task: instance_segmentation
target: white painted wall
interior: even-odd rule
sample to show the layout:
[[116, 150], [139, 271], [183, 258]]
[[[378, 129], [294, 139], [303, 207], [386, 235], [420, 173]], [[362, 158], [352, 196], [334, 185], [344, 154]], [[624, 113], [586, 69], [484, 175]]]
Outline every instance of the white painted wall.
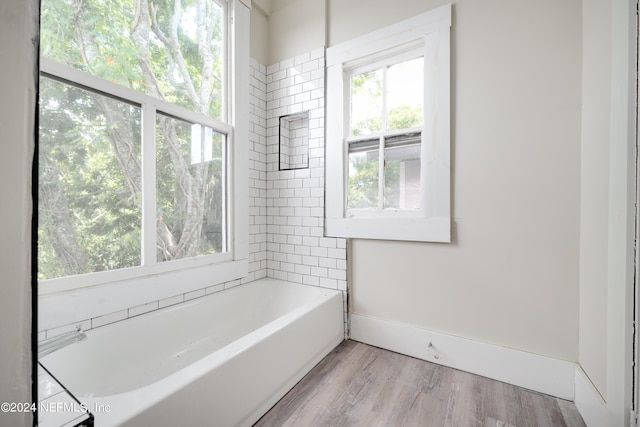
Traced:
[[254, 4], [251, 10], [250, 19], [251, 26], [250, 31], [250, 56], [261, 64], [267, 64], [269, 59], [268, 32], [268, 18], [265, 14], [267, 11], [261, 9], [259, 5]]
[[[353, 312], [570, 361], [578, 360], [578, 288], [580, 183], [581, 1], [514, 2], [461, 0], [453, 2], [452, 51], [452, 76], [453, 244], [428, 244], [355, 240], [351, 254]], [[329, 37], [330, 45], [445, 3], [441, 1], [406, 0], [400, 5], [382, 0], [331, 0], [329, 8]], [[360, 19], [366, 8], [368, 19]]]
[[[354, 240], [351, 255], [353, 312], [571, 361], [578, 361], [580, 217], [582, 30], [581, 0], [557, 3], [551, 0], [525, 4], [520, 2], [459, 0], [453, 2], [452, 53], [452, 130], [454, 243], [448, 245]], [[383, 0], [327, 0], [327, 46], [332, 46], [447, 3], [442, 0], [405, 0], [400, 3]], [[269, 21], [271, 63], [282, 57], [281, 50], [312, 49], [316, 38], [309, 34], [321, 25], [306, 25], [305, 37], [296, 37], [300, 23], [313, 22], [312, 9], [305, 7], [307, 0], [273, 2], [274, 12]]]
[[607, 307], [607, 283], [609, 163], [610, 114], [611, 102], [611, 23], [612, 1], [592, 0], [583, 0], [582, 18], [583, 22], [582, 121], [581, 173], [580, 258], [580, 312], [579, 361], [587, 375], [603, 396], [606, 397], [606, 371]]
[[[327, 29], [328, 46], [334, 46], [377, 29], [419, 14], [445, 4], [457, 4], [461, 2], [441, 0], [403, 0], [394, 2], [382, 0], [325, 0], [328, 4], [327, 11], [328, 18]], [[500, 10], [488, 2], [487, 9], [494, 11]]]
[[[0, 198], [2, 205], [0, 212], [1, 241], [0, 246], [0, 352], [0, 402], [31, 402], [31, 363], [30, 344], [31, 322], [30, 261], [31, 241], [31, 170], [34, 146], [34, 123], [36, 99], [35, 82], [36, 51], [34, 42], [37, 32], [38, 1], [33, 0], [3, 0], [0, 4], [0, 67], [0, 168]], [[23, 426], [31, 425], [31, 414], [0, 413], [0, 425]]]
[[313, 0], [271, 0], [272, 13], [269, 18], [269, 60], [265, 65], [270, 65], [321, 47], [325, 47], [325, 1]]

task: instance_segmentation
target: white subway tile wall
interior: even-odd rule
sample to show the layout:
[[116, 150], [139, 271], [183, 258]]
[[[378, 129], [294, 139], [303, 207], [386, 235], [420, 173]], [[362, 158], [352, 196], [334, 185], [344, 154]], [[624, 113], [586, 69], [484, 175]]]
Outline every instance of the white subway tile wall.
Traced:
[[[347, 287], [346, 272], [346, 241], [342, 239], [324, 237], [324, 49], [322, 48], [280, 62], [267, 67], [266, 80], [266, 118], [267, 216], [267, 275], [274, 278], [346, 291]], [[280, 116], [308, 112], [308, 136], [309, 151], [308, 168], [292, 170], [279, 170], [279, 136]]]
[[91, 319], [91, 329], [95, 328], [119, 321], [129, 318], [128, 313], [129, 309], [125, 309], [120, 311], [101, 316], [96, 317]]
[[[246, 277], [120, 311], [38, 333], [39, 340], [72, 330], [79, 324], [87, 330], [197, 298], [267, 277], [281, 279], [303, 284], [341, 290], [343, 294], [346, 333], [347, 304], [346, 239], [324, 238], [324, 47], [267, 67], [252, 59], [250, 60], [249, 187], [249, 271]], [[278, 134], [279, 116], [304, 112], [309, 112], [308, 128], [309, 154], [309, 168], [279, 171]]]
[[266, 92], [267, 88], [266, 67], [251, 58], [250, 63], [250, 85], [249, 92], [250, 106], [249, 111], [250, 115], [249, 130], [249, 275], [241, 280], [242, 283], [247, 283], [267, 276], [267, 154], [266, 150], [267, 120], [267, 97]]
[[128, 317], [132, 317], [153, 311], [159, 309], [159, 301], [154, 301], [154, 302], [134, 307], [127, 309], [129, 310]]
[[309, 132], [309, 126], [308, 111], [296, 114], [283, 116], [279, 118], [279, 127], [278, 131], [279, 145], [279, 170], [308, 168], [309, 152], [309, 146], [308, 142]]

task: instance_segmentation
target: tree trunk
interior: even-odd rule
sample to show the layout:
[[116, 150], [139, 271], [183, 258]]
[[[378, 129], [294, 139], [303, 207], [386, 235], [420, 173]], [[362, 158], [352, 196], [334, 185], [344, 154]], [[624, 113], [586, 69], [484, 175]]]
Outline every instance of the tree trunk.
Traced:
[[40, 218], [47, 223], [43, 228], [52, 245], [57, 258], [66, 276], [88, 273], [88, 265], [86, 256], [76, 238], [76, 234], [70, 217], [71, 213], [59, 180], [60, 172], [55, 163], [51, 161], [43, 151], [40, 160], [39, 208], [41, 212]]

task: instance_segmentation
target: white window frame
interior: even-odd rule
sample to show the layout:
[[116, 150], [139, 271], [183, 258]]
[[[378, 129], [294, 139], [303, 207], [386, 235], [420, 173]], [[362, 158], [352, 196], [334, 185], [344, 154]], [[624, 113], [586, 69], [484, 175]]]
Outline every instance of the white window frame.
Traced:
[[[65, 65], [42, 58], [40, 69], [43, 75], [115, 97], [142, 107], [142, 133], [148, 135], [156, 135], [156, 113], [165, 113], [182, 120], [204, 125], [226, 135], [227, 161], [226, 189], [228, 245], [228, 252], [157, 263], [154, 251], [143, 251], [142, 266], [46, 280], [39, 283], [40, 314], [45, 326], [49, 323], [62, 324], [88, 318], [211, 286], [244, 277], [248, 274], [248, 159], [247, 145], [248, 135], [249, 24], [250, 1], [246, 0], [229, 0], [227, 18], [228, 38], [226, 63], [227, 83], [224, 89], [228, 100], [223, 116], [229, 121], [225, 123], [102, 79]], [[143, 246], [155, 248], [155, 191], [148, 193], [143, 191], [143, 197], [152, 198], [142, 205], [148, 222], [143, 223]], [[143, 161], [155, 164], [155, 138], [143, 138]], [[143, 168], [143, 188], [155, 188], [155, 168]], [[68, 313], [71, 300], [76, 313]], [[153, 224], [149, 224], [148, 218], [153, 218]]]
[[[336, 237], [437, 242], [451, 242], [450, 172], [450, 45], [451, 5], [449, 4], [327, 49], [326, 174], [325, 235]], [[348, 142], [357, 139], [350, 137], [349, 115], [345, 112], [350, 106], [349, 81], [355, 70], [362, 70], [361, 66], [409, 51], [413, 52], [418, 47], [424, 51], [424, 111], [421, 146], [421, 208], [417, 210], [385, 209], [381, 210], [347, 209], [348, 151]]]

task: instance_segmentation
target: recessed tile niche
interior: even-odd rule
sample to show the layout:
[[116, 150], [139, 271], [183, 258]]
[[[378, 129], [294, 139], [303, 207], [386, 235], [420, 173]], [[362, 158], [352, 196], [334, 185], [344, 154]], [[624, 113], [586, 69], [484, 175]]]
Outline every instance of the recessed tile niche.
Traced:
[[303, 169], [309, 167], [309, 113], [307, 111], [299, 113], [283, 116], [279, 118], [279, 170]]

